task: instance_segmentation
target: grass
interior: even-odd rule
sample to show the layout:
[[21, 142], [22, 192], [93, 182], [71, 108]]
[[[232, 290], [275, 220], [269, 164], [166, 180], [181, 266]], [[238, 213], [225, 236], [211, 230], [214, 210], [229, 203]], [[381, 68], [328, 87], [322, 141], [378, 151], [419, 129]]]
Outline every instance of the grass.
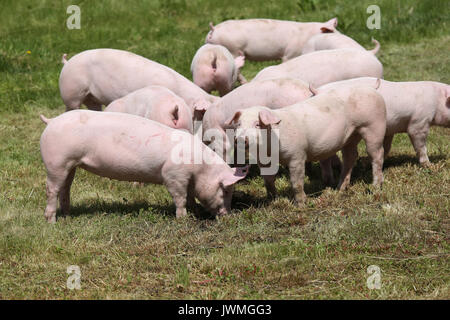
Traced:
[[[378, 56], [385, 66], [385, 78], [389, 80], [433, 80], [449, 83], [450, 65], [448, 55], [450, 39], [447, 17], [449, 12], [449, 1], [376, 1], [382, 12], [382, 30], [372, 31], [365, 29], [366, 7], [374, 1], [362, 1], [350, 4], [346, 1], [254, 1], [163, 1], [74, 1], [82, 10], [81, 30], [66, 30], [65, 25], [67, 1], [46, 1], [24, 2], [5, 0], [0, 13], [0, 185], [0, 299], [133, 299], [138, 298], [235, 299], [449, 299], [450, 131], [443, 128], [432, 128], [428, 141], [429, 155], [433, 165], [427, 169], [419, 167], [407, 135], [396, 135], [392, 151], [384, 166], [385, 183], [381, 192], [371, 188], [370, 162], [362, 147], [350, 189], [343, 194], [322, 185], [318, 164], [313, 165], [306, 183], [308, 202], [306, 208], [300, 209], [293, 204], [286, 170], [282, 170], [276, 185], [281, 196], [272, 201], [267, 201], [261, 178], [253, 170], [251, 177], [238, 185], [233, 200], [233, 214], [216, 220], [189, 218], [177, 220], [174, 216], [174, 206], [168, 192], [161, 186], [149, 185], [132, 189], [128, 183], [104, 179], [79, 170], [72, 188], [72, 216], [59, 219], [56, 225], [48, 225], [43, 216], [45, 204], [45, 171], [39, 153], [39, 139], [44, 127], [37, 115], [54, 116], [64, 111], [57, 86], [62, 53], [73, 54], [90, 48], [113, 47], [132, 51], [167, 65], [189, 77], [190, 60], [208, 32], [208, 23], [234, 18], [267, 17], [280, 19], [325, 20], [338, 15], [340, 29], [369, 48], [372, 35], [383, 45]], [[381, 290], [369, 290], [366, 285], [367, 267], [374, 264], [381, 268]], [[67, 290], [68, 265], [78, 265], [81, 269], [81, 290]], [[246, 63], [243, 73], [249, 80], [263, 67], [272, 63]]]

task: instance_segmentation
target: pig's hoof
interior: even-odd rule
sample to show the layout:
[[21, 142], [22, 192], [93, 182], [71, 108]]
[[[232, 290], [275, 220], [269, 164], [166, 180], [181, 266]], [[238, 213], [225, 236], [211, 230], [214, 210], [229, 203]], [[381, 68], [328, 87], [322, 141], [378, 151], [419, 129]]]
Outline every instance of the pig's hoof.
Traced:
[[47, 217], [47, 222], [51, 224], [55, 224], [56, 222], [56, 216], [51, 216], [53, 217]]
[[420, 162], [420, 165], [425, 168], [430, 168], [432, 165], [430, 161], [422, 161], [424, 162]]

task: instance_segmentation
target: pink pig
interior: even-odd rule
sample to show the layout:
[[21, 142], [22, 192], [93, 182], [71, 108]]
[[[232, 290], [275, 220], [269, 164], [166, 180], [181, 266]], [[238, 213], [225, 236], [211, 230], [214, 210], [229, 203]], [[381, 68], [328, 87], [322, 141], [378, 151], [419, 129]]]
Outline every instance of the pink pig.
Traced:
[[185, 101], [168, 89], [160, 86], [149, 86], [137, 90], [129, 94], [110, 103], [104, 110], [106, 112], [119, 112], [132, 114], [156, 121], [176, 129], [184, 129], [192, 133], [193, 131], [192, 113], [190, 109], [186, 104]]
[[186, 101], [193, 114], [196, 106], [208, 106], [219, 98], [207, 93], [182, 75], [168, 67], [127, 51], [112, 49], [95, 49], [82, 52], [74, 56], [68, 61], [63, 57], [64, 66], [61, 72], [59, 80], [60, 93], [67, 110], [78, 109], [83, 103], [91, 110], [101, 110], [101, 105], [107, 105], [113, 101], [141, 88], [151, 85], [159, 85], [169, 89]]
[[[394, 82], [381, 80], [381, 85], [377, 91], [382, 95], [386, 103], [387, 117], [387, 124], [386, 135], [384, 141], [384, 151], [385, 157], [389, 153], [391, 146], [394, 134], [407, 132], [418, 157], [420, 164], [426, 166], [430, 164], [429, 159], [427, 154], [426, 141], [429, 130], [432, 125], [450, 127], [450, 86], [443, 83], [428, 81], [402, 82]], [[326, 92], [332, 90], [342, 90], [351, 87], [365, 85], [374, 85], [376, 78], [364, 77], [331, 83], [318, 88], [318, 92]]]
[[257, 61], [274, 60], [281, 59], [285, 61], [301, 55], [302, 49], [305, 43], [313, 36], [317, 34], [336, 31], [337, 17], [323, 23], [313, 22], [303, 23], [299, 22], [268, 19], [255, 19], [233, 20], [225, 21], [215, 26], [210, 22], [210, 31], [206, 38], [206, 43], [219, 44], [227, 48], [235, 57], [239, 55], [239, 52], [243, 52], [247, 59]]
[[298, 57], [281, 64], [267, 67], [260, 71], [252, 81], [256, 81], [284, 77], [288, 77], [302, 80], [307, 82], [316, 87], [332, 82], [359, 77], [368, 76], [382, 78], [383, 74], [383, 66], [371, 51], [353, 49], [339, 49], [318, 51], [309, 53]]
[[194, 83], [204, 90], [209, 93], [213, 90], [218, 90], [221, 96], [225, 95], [232, 90], [235, 82], [239, 77], [240, 83], [245, 82], [245, 78], [240, 74], [240, 70], [243, 66], [245, 62], [245, 58], [242, 54], [234, 59], [231, 54], [226, 48], [220, 45], [205, 44], [197, 51], [192, 61], [191, 68]]
[[100, 176], [123, 181], [135, 181], [165, 185], [172, 196], [176, 207], [176, 217], [186, 216], [186, 205], [194, 206], [196, 197], [212, 214], [224, 214], [229, 212], [234, 184], [245, 177], [248, 168], [231, 168], [219, 157], [199, 140], [185, 131], [173, 129], [151, 120], [125, 113], [109, 113], [84, 110], [73, 110], [50, 120], [41, 115], [41, 120], [48, 124], [41, 136], [40, 145], [42, 158], [47, 170], [47, 205], [45, 211], [45, 216], [48, 222], [54, 223], [56, 219], [57, 201], [59, 197], [60, 206], [63, 214], [68, 214], [70, 207], [70, 189], [77, 166]]

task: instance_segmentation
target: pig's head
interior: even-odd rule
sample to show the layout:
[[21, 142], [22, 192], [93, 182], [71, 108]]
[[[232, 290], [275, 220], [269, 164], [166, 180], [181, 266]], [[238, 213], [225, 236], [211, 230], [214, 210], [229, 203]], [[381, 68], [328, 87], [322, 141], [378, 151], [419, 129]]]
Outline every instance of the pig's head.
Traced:
[[322, 25], [320, 28], [320, 31], [323, 33], [328, 33], [335, 32], [338, 23], [338, 19], [335, 17], [324, 23]]
[[231, 210], [231, 201], [234, 188], [234, 184], [240, 180], [245, 178], [249, 170], [249, 166], [233, 168], [230, 168], [226, 163], [215, 165], [210, 165], [208, 176], [202, 183], [198, 183], [196, 187], [196, 197], [208, 211], [215, 215], [221, 215], [228, 214]]
[[442, 90], [442, 95], [443, 99], [439, 100], [440, 101], [438, 107], [437, 105], [435, 116], [433, 120], [433, 124], [440, 126], [446, 127], [450, 127], [450, 86], [445, 84]]
[[247, 109], [239, 110], [229, 119], [225, 122], [227, 126], [236, 130], [236, 142], [242, 141], [246, 147], [250, 143], [257, 143], [262, 129], [267, 131], [280, 123], [280, 119], [273, 111], [266, 107], [255, 106]]

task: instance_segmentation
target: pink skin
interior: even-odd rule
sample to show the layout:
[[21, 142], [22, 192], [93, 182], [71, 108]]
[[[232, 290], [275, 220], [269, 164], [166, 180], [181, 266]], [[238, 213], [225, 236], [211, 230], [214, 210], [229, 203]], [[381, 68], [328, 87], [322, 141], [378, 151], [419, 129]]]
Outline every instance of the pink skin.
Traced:
[[[318, 34], [310, 38], [303, 48], [302, 54], [310, 53], [315, 51], [326, 50], [339, 49], [352, 48], [362, 50], [367, 50], [357, 42], [351, 38], [347, 36], [336, 31], [337, 32], [331, 33], [326, 33]], [[379, 50], [380, 46], [379, 42], [372, 38], [372, 42], [376, 45], [374, 49], [370, 50], [375, 55]]]
[[[165, 185], [172, 196], [176, 207], [176, 217], [186, 216], [186, 205], [194, 206], [196, 197], [212, 214], [224, 214], [230, 211], [233, 184], [245, 177], [247, 169], [232, 169], [212, 151], [193, 136], [185, 131], [172, 129], [157, 122], [133, 115], [121, 113], [109, 113], [84, 110], [69, 111], [51, 120], [41, 116], [41, 119], [48, 124], [41, 137], [40, 144], [42, 158], [47, 170], [47, 204], [44, 217], [53, 224], [56, 220], [57, 201], [59, 197], [62, 214], [68, 214], [70, 207], [70, 189], [77, 166], [101, 176], [124, 181], [133, 181]], [[202, 154], [208, 156], [213, 162], [197, 164], [191, 160], [199, 154], [201, 159]], [[187, 158], [186, 162], [178, 163], [179, 149], [187, 145], [191, 146], [183, 153]]]
[[185, 101], [166, 88], [159, 86], [148, 86], [135, 91], [123, 97], [113, 101], [105, 108], [104, 112], [119, 112], [132, 114], [156, 121], [175, 129], [184, 129], [191, 133], [193, 132], [192, 114], [190, 108], [186, 105]]
[[[230, 142], [228, 141], [224, 130], [228, 128], [227, 121], [236, 111], [258, 105], [262, 105], [272, 109], [281, 108], [304, 100], [308, 98], [312, 95], [306, 83], [300, 80], [290, 79], [272, 79], [259, 82], [252, 82], [242, 85], [223, 97], [206, 111], [203, 118], [202, 128], [204, 133], [211, 129], [217, 129], [224, 132], [225, 145], [230, 146]], [[215, 150], [217, 147], [213, 142], [208, 145]], [[209, 143], [207, 140], [203, 142]]]
[[[384, 140], [385, 157], [388, 155], [394, 135], [398, 133], [408, 133], [421, 165], [426, 166], [430, 164], [427, 153], [426, 140], [430, 127], [434, 125], [446, 127], [450, 127], [450, 86], [443, 83], [427, 81], [407, 82], [394, 82], [381, 80], [381, 84], [378, 90], [385, 100], [387, 113], [387, 125], [386, 136]], [[373, 85], [377, 79], [366, 77], [331, 83], [319, 88], [317, 92], [325, 92], [332, 90], [346, 88], [363, 85]]]
[[[291, 183], [295, 192], [295, 198], [298, 203], [304, 202], [306, 198], [303, 187], [306, 161], [314, 161], [327, 159], [341, 149], [343, 156], [343, 167], [338, 188], [343, 191], [349, 184], [352, 169], [358, 156], [357, 145], [362, 138], [365, 142], [367, 152], [372, 160], [373, 184], [381, 186], [383, 179], [382, 169], [383, 161], [383, 140], [386, 128], [386, 111], [383, 98], [374, 88], [366, 87], [356, 87], [349, 90], [332, 91], [318, 95], [307, 100], [281, 109], [271, 110], [265, 107], [254, 107], [237, 111], [233, 117], [231, 122], [237, 130], [237, 139], [243, 139], [247, 136], [254, 140], [255, 128], [272, 129], [279, 129], [280, 163], [288, 167], [290, 171]], [[275, 175], [266, 180], [266, 187], [269, 193], [274, 189]]]
[[368, 76], [382, 78], [383, 74], [383, 69], [382, 65], [374, 55], [373, 53], [357, 49], [336, 49], [332, 50], [326, 50], [313, 52], [293, 59], [279, 65], [271, 66], [264, 69], [259, 72], [252, 81], [257, 81], [276, 78], [285, 77], [300, 79], [309, 83], [315, 87], [318, 87], [327, 83], [359, 77]]
[[[245, 58], [242, 54], [234, 59], [231, 54], [226, 48], [220, 45], [205, 44], [196, 52], [191, 65], [191, 71], [193, 75], [193, 82], [210, 94], [212, 90], [218, 90], [220, 95], [223, 96], [232, 90], [235, 82], [240, 74], [240, 70], [243, 66], [245, 62]], [[243, 78], [241, 75], [240, 80]]]
[[167, 88], [185, 100], [193, 113], [197, 104], [211, 104], [219, 98], [210, 95], [180, 74], [170, 68], [130, 52], [112, 49], [95, 49], [81, 52], [67, 61], [63, 57], [63, 62], [66, 61], [60, 75], [59, 81], [60, 93], [66, 107], [66, 111], [80, 108], [83, 103], [91, 110], [101, 110], [101, 105], [107, 105], [113, 101], [141, 88], [151, 85], [159, 85]]
[[[223, 97], [216, 103], [212, 107], [207, 110], [203, 118], [203, 134], [212, 129], [216, 129], [222, 133], [223, 141], [223, 147], [232, 148], [232, 143], [225, 134], [225, 130], [230, 128], [229, 119], [234, 115], [237, 110], [242, 110], [257, 105], [262, 105], [272, 109], [278, 109], [308, 99], [312, 94], [307, 84], [301, 80], [283, 78], [279, 79], [272, 79], [259, 82], [252, 82], [242, 85]], [[334, 184], [334, 180], [331, 168], [331, 162], [336, 163], [340, 163], [338, 158], [335, 156], [330, 159], [321, 162], [324, 182], [328, 185]], [[217, 152], [225, 159], [225, 150], [219, 148], [219, 142], [203, 141], [211, 148]], [[275, 195], [275, 189], [271, 189], [271, 195]]]
[[336, 31], [337, 18], [334, 18], [324, 23], [312, 22], [304, 23], [298, 22], [267, 19], [257, 19], [229, 20], [214, 26], [210, 24], [211, 29], [206, 38], [206, 43], [222, 45], [228, 49], [234, 57], [238, 56], [239, 52], [243, 52], [248, 60], [261, 61], [281, 59], [285, 61], [301, 55], [302, 49], [305, 43], [313, 36], [317, 34]]

